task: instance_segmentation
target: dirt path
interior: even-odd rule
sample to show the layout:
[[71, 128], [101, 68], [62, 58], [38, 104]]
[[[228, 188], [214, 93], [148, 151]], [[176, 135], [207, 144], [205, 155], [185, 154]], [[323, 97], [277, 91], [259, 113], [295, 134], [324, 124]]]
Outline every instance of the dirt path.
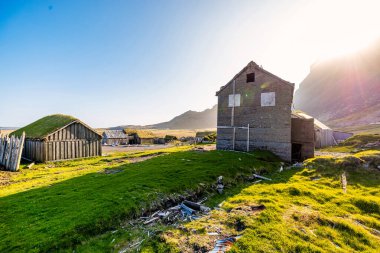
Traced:
[[111, 146], [102, 146], [103, 155], [106, 155], [110, 153], [116, 152], [120, 152], [139, 151], [152, 150], [163, 149], [173, 147], [173, 145], [169, 144], [165, 144], [167, 145], [129, 145]]

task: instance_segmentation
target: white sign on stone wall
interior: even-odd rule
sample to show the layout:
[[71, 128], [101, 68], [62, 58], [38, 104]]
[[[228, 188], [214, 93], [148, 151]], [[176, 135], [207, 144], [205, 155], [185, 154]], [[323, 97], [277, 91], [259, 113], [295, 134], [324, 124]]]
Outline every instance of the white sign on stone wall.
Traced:
[[229, 107], [240, 106], [240, 94], [234, 94], [236, 95], [231, 94], [233, 95], [229, 95], [229, 100], [228, 105]]
[[261, 106], [275, 106], [275, 92], [267, 92], [265, 93], [261, 93]]

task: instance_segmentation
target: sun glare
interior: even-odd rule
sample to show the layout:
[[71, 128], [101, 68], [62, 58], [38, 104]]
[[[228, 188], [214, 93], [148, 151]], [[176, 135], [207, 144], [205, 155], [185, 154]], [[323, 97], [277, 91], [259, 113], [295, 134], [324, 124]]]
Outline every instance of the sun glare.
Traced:
[[320, 1], [306, 2], [298, 10], [299, 17], [297, 17], [301, 31], [297, 32], [307, 33], [307, 37], [316, 44], [313, 48], [315, 56], [320, 59], [324, 59], [349, 54], [355, 52], [365, 47], [380, 36], [378, 12], [380, 8], [380, 1], [362, 0], [364, 1], [349, 1], [351, 0], [341, 1]]

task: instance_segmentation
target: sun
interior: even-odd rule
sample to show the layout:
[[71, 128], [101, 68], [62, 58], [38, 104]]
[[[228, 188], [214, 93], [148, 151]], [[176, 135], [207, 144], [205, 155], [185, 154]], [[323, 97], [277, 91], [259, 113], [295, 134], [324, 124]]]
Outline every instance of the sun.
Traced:
[[293, 26], [297, 27], [295, 32], [308, 44], [303, 46], [309, 50], [312, 51], [316, 58], [323, 59], [350, 54], [368, 46], [373, 41], [380, 37], [378, 10], [380, 10], [380, 1], [376, 0], [351, 1], [347, 0], [342, 1], [338, 0], [334, 0], [322, 1], [306, 1], [297, 8], [297, 13], [295, 14]]

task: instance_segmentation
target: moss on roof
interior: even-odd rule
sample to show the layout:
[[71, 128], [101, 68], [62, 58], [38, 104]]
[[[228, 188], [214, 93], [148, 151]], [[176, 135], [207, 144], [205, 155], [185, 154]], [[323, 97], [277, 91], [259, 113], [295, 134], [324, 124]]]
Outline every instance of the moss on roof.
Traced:
[[159, 137], [152, 132], [147, 130], [135, 129], [124, 129], [124, 131], [125, 133], [130, 135], [132, 134], [136, 134], [141, 138], [155, 138]]
[[197, 132], [196, 135], [196, 137], [201, 137], [199, 138], [204, 137], [205, 137], [212, 134], [216, 134], [216, 131], [200, 131], [202, 132]]
[[42, 139], [48, 135], [65, 126], [71, 123], [72, 122], [78, 120], [72, 116], [59, 114], [53, 114], [55, 115], [50, 115], [42, 118], [12, 133], [12, 135], [18, 136], [22, 136], [22, 132], [25, 132], [27, 138], [40, 139]]

